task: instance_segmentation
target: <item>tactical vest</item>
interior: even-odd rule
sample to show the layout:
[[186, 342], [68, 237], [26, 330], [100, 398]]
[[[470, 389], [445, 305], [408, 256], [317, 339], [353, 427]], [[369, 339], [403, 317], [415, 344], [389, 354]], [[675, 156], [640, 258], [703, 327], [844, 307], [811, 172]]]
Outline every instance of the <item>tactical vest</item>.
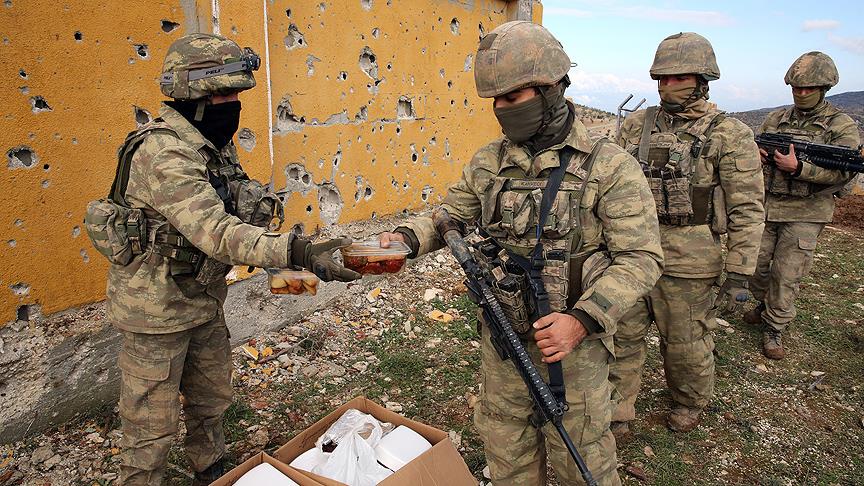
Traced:
[[[232, 267], [209, 257], [187, 240], [178, 230], [162, 219], [148, 218], [141, 208], [132, 208], [125, 197], [134, 153], [148, 135], [163, 133], [180, 138], [170, 125], [159, 118], [137, 130], [130, 133], [118, 152], [118, 163], [112, 188], [107, 198], [89, 202], [84, 223], [93, 246], [113, 264], [126, 266], [136, 257], [150, 251], [163, 256], [169, 261], [171, 275], [183, 293], [190, 298], [200, 294], [212, 283], [224, 278]], [[224, 204], [225, 210], [245, 223], [276, 229], [284, 222], [284, 209], [278, 197], [257, 181], [250, 180], [238, 164], [207, 146], [199, 151], [207, 162], [208, 179]], [[274, 218], [278, 218], [278, 224], [272, 228]]]
[[[537, 243], [537, 227], [540, 220], [541, 203], [549, 178], [530, 178], [518, 167], [509, 167], [500, 171], [484, 195], [480, 225], [483, 232], [502, 250], [496, 254], [480, 250], [484, 258], [495, 260], [494, 266], [498, 266], [494, 274], [499, 283], [494, 290], [502, 306], [518, 333], [529, 333], [532, 322], [530, 317], [536, 310], [532, 301], [526, 271], [516, 263], [515, 258], [528, 258]], [[580, 217], [580, 204], [592, 167], [603, 141], [596, 143], [590, 155], [580, 164], [570, 161], [540, 232], [540, 242], [543, 248], [541, 277], [547, 293], [551, 312], [562, 312], [575, 304], [582, 292], [582, 262], [597, 250], [582, 254], [582, 235]], [[506, 146], [502, 143], [499, 153], [499, 167], [501, 167]], [[475, 245], [482, 245], [483, 241], [474, 241]]]
[[[777, 127], [771, 132], [791, 136], [796, 139], [816, 143], [827, 144], [831, 142], [829, 128], [831, 118], [842, 112], [830, 105], [826, 112], [817, 117], [794, 121], [789, 118], [795, 108], [788, 108], [781, 119]], [[826, 190], [842, 190], [838, 187], [798, 180], [789, 173], [781, 170], [772, 164], [764, 164], [763, 171], [766, 192], [780, 196], [807, 197]], [[796, 155], [803, 160], [807, 159], [802, 155]]]
[[[638, 147], [630, 150], [640, 163], [654, 198], [659, 222], [664, 225], [681, 226], [703, 225], [711, 223], [723, 200], [719, 185], [714, 180], [714, 174], [718, 161], [710, 154], [711, 134], [714, 128], [726, 118], [725, 112], [718, 112], [701, 117], [673, 130], [668, 125], [666, 118], [661, 116], [657, 105], [647, 108]], [[718, 228], [720, 233], [725, 232], [725, 228]]]

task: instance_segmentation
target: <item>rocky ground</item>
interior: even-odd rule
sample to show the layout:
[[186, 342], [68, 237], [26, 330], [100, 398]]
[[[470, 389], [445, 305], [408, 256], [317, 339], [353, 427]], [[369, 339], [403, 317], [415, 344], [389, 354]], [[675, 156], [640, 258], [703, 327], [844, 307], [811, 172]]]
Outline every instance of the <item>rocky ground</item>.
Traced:
[[[716, 333], [718, 389], [702, 426], [689, 434], [672, 434], [662, 425], [668, 406], [656, 334], [649, 337], [650, 354], [633, 434], [619, 445], [619, 471], [626, 484], [754, 484], [777, 485], [808, 484], [861, 484], [864, 472], [864, 277], [864, 234], [851, 218], [842, 218], [840, 224], [827, 228], [821, 239], [813, 271], [802, 286], [798, 317], [786, 341], [790, 357], [780, 362], [767, 361], [758, 350], [759, 333], [736, 317], [722, 322]], [[273, 451], [297, 433], [352, 397], [363, 394], [393, 410], [449, 432], [472, 472], [482, 481], [485, 461], [470, 419], [479, 391], [479, 347], [473, 306], [466, 298], [458, 267], [446, 251], [420, 258], [399, 275], [349, 286], [344, 294], [295, 325], [273, 333], [257, 336], [234, 350], [235, 402], [226, 414], [230, 461], [236, 464], [260, 450]], [[116, 410], [107, 409], [21, 442], [0, 446], [0, 485], [116, 484], [119, 425]], [[191, 476], [181, 449], [182, 429], [170, 457], [168, 484], [188, 484]]]

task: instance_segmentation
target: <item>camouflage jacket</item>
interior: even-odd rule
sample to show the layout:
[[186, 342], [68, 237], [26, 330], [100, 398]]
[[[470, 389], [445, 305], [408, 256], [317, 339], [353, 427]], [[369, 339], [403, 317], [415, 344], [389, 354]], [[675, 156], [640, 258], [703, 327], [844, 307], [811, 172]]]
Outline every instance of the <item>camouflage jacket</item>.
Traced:
[[[663, 260], [653, 199], [636, 161], [612, 143], [606, 143], [598, 153], [581, 198], [555, 205], [550, 212], [569, 238], [575, 233], [583, 238], [581, 252], [594, 252], [606, 248], [613, 262], [590, 287], [586, 289], [572, 307], [576, 316], [583, 312], [596, 321], [606, 334], [614, 333], [616, 323], [637, 299], [649, 291], [661, 274]], [[586, 175], [581, 166], [592, 150], [592, 144], [583, 125], [577, 119], [565, 141], [532, 157], [522, 148], [502, 138], [481, 148], [464, 169], [461, 179], [451, 186], [442, 204], [452, 217], [466, 223], [477, 223], [491, 234], [502, 231], [502, 206], [509, 204], [500, 184], [501, 174], [518, 178], [546, 178], [552, 169], [559, 166], [559, 150], [566, 145], [574, 148], [576, 152], [568, 166], [562, 188], [566, 185], [580, 186]], [[419, 244], [418, 255], [443, 247], [430, 218], [418, 216], [404, 226], [413, 232]], [[537, 224], [523, 221], [529, 234]], [[520, 215], [514, 215], [513, 227], [518, 226]]]
[[[761, 235], [764, 226], [763, 183], [759, 154], [750, 129], [737, 119], [726, 117], [713, 128], [700, 156], [696, 159], [691, 184], [721, 186], [725, 208], [728, 253], [725, 260], [725, 271], [751, 276], [755, 270]], [[709, 278], [719, 276], [724, 268], [720, 236], [711, 225], [673, 226], [661, 224], [660, 229], [665, 262], [664, 275], [686, 278]], [[646, 111], [641, 110], [628, 116], [623, 123], [618, 143], [633, 155], [638, 152]], [[677, 132], [685, 129], [691, 120], [668, 115], [661, 109], [658, 118], [658, 123], [651, 132]], [[716, 113], [713, 108], [705, 116]], [[722, 204], [713, 205], [719, 209]]]
[[[813, 184], [813, 194], [803, 197], [766, 193], [766, 219], [771, 222], [805, 222], [826, 223], [832, 221], [835, 205], [832, 187], [851, 181], [855, 174], [822, 168], [806, 161], [802, 161], [802, 169], [799, 175], [794, 177], [785, 173], [778, 176]], [[789, 134], [798, 139], [806, 139], [811, 142], [857, 148], [860, 142], [858, 127], [853, 119], [840, 111], [828, 102], [824, 101], [814, 109], [805, 113], [792, 107], [775, 110], [769, 114], [757, 133], [780, 133]]]
[[[268, 233], [266, 229], [244, 223], [226, 212], [222, 201], [208, 180], [207, 163], [210, 158], [220, 156], [236, 162], [236, 150], [231, 142], [220, 153], [178, 111], [163, 105], [159, 116], [178, 136], [163, 132], [154, 132], [143, 141], [132, 158], [126, 199], [133, 208], [141, 208], [147, 217], [148, 234], [154, 235], [169, 223], [202, 252], [224, 263], [265, 267], [285, 267], [289, 266], [291, 243], [295, 236], [291, 234]], [[194, 327], [213, 319], [221, 309], [227, 294], [227, 283], [222, 279], [207, 287], [204, 293], [191, 298], [184, 296], [172, 277], [172, 266], [176, 263], [149, 249], [126, 266], [112, 265], [109, 271], [107, 289], [107, 314], [110, 321], [120, 329], [133, 332], [158, 334], [176, 332]]]

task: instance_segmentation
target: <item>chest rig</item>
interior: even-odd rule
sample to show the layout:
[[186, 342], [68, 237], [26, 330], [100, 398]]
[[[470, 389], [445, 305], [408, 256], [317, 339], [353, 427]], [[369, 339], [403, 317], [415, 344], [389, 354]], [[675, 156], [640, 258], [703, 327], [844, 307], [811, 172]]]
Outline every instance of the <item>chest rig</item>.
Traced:
[[[180, 138], [170, 126], [159, 118], [144, 127], [129, 134], [118, 152], [118, 165], [108, 198], [89, 203], [85, 219], [85, 226], [94, 245], [112, 264], [126, 266], [137, 256], [151, 251], [168, 259], [172, 277], [184, 295], [191, 298], [203, 292], [207, 286], [225, 277], [232, 266], [209, 257], [196, 247], [160, 215], [151, 209], [132, 208], [126, 199], [126, 191], [130, 175], [131, 162], [135, 152], [148, 135], [162, 133]], [[284, 209], [278, 197], [257, 181], [250, 180], [237, 162], [234, 146], [230, 144], [220, 153], [206, 146], [199, 151], [207, 162], [208, 180], [222, 202], [226, 212], [235, 216], [245, 223], [269, 228], [277, 217], [279, 221], [277, 228], [284, 222]]]
[[639, 161], [654, 198], [659, 222], [664, 225], [685, 226], [709, 224], [711, 218], [714, 187], [714, 170], [718, 161], [711, 155], [711, 134], [714, 128], [725, 119], [725, 114], [721, 112], [704, 116], [676, 128], [671, 128], [669, 118], [660, 112], [657, 106], [647, 108], [638, 148], [632, 151]]
[[[830, 143], [830, 133], [828, 129], [831, 117], [839, 113], [839, 111], [829, 106], [825, 113], [813, 118], [799, 118], [793, 119], [794, 108], [787, 109], [777, 126], [772, 132], [791, 136], [796, 139], [817, 143]], [[789, 173], [779, 170], [774, 164], [764, 164], [763, 170], [766, 192], [780, 196], [807, 197], [822, 191], [832, 186], [819, 184], [798, 180]], [[797, 156], [802, 160], [806, 160], [805, 156], [798, 154]]]
[[[579, 216], [580, 204], [592, 167], [604, 139], [596, 143], [590, 155], [579, 165], [571, 160], [576, 151], [568, 146], [559, 151], [559, 165], [547, 177], [531, 178], [519, 167], [507, 167], [501, 170], [484, 196], [480, 226], [478, 234], [466, 240], [476, 248], [478, 256], [490, 267], [496, 280], [493, 290], [517, 333], [525, 334], [530, 332], [533, 321], [540, 315], [566, 310], [576, 302], [581, 294], [581, 263], [588, 257], [579, 254], [582, 244], [582, 234]], [[503, 144], [499, 154], [499, 168], [502, 164], [505, 148]]]

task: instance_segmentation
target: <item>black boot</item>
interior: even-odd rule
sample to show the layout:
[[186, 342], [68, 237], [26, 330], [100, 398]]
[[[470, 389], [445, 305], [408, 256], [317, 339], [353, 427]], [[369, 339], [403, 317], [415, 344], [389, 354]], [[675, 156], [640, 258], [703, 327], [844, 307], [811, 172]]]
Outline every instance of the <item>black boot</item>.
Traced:
[[202, 472], [196, 472], [191, 486], [204, 486], [209, 485], [222, 477], [225, 473], [225, 468], [224, 459], [221, 458], [215, 462]]

